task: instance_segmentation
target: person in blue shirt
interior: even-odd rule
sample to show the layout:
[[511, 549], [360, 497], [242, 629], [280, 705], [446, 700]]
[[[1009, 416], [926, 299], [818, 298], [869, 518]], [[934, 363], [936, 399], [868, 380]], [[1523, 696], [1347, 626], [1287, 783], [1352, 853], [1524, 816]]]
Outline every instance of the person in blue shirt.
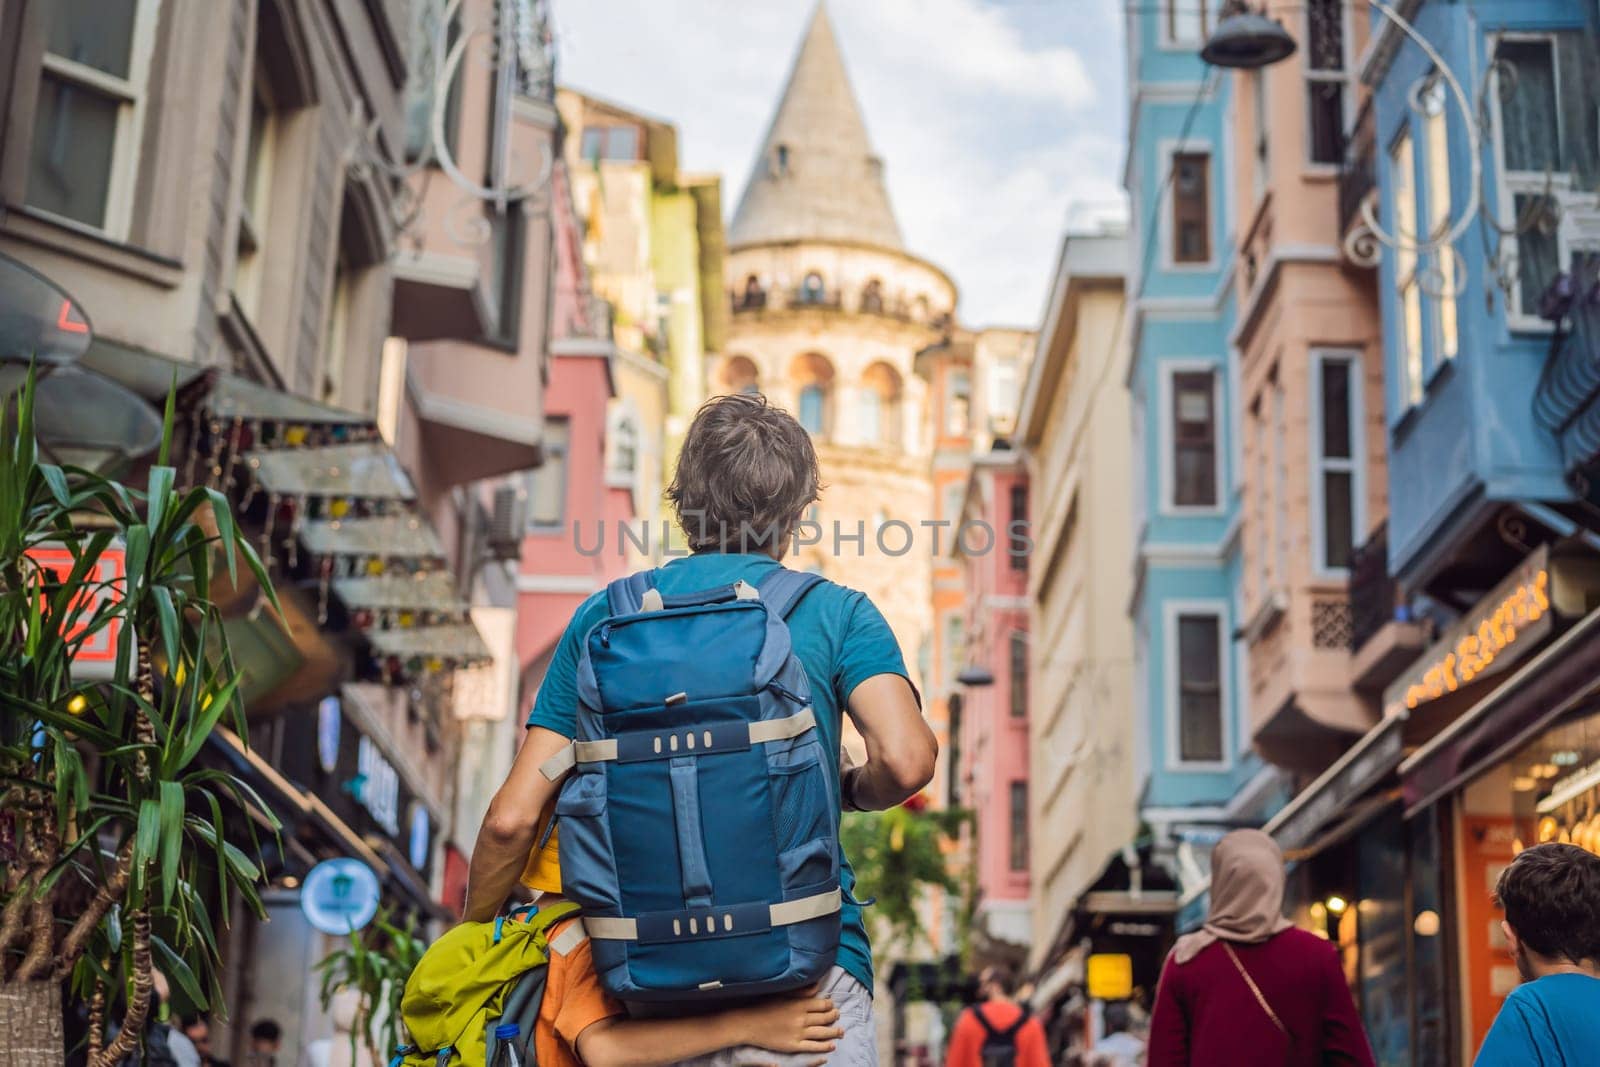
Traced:
[[1600, 1062], [1600, 858], [1574, 845], [1553, 843], [1532, 847], [1519, 854], [1499, 878], [1495, 898], [1506, 914], [1502, 926], [1524, 983], [1506, 998], [1475, 1060], [1475, 1067], [1573, 1067]]
[[[703, 405], [686, 435], [668, 494], [692, 552], [655, 570], [654, 585], [665, 595], [699, 591], [743, 580], [754, 585], [780, 565], [804, 513], [820, 492], [819, 463], [809, 434], [794, 418], [756, 394], [718, 397]], [[819, 733], [829, 750], [840, 751], [843, 715], [848, 714], [866, 745], [866, 763], [843, 769], [836, 779], [844, 810], [884, 810], [922, 790], [934, 773], [937, 743], [924, 718], [901, 651], [884, 617], [863, 593], [824, 581], [807, 593], [787, 619], [794, 652], [808, 674]], [[489, 921], [515, 887], [536, 845], [556, 788], [538, 769], [547, 759], [563, 750], [574, 736], [577, 701], [576, 674], [583, 638], [608, 613], [604, 589], [582, 603], [558, 644], [535, 700], [525, 737], [507, 780], [492, 799], [471, 858], [465, 919]], [[829, 1063], [876, 1065], [875, 1025], [871, 1013], [873, 969], [870, 945], [860, 906], [845, 904], [837, 965], [818, 990], [837, 1006], [844, 1035]], [[855, 881], [847, 860], [840, 856], [847, 901]]]

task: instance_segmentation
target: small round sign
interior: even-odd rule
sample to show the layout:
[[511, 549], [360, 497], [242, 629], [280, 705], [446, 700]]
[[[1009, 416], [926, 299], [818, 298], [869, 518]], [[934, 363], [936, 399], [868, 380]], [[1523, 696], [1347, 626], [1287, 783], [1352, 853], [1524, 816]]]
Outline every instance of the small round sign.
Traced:
[[318, 705], [317, 728], [316, 740], [319, 765], [325, 773], [333, 773], [336, 768], [340, 747], [342, 719], [342, 705], [339, 696], [331, 695], [322, 699]]
[[419, 801], [413, 802], [410, 820], [408, 848], [408, 857], [412, 865], [420, 871], [427, 865], [430, 852], [431, 838], [431, 822], [427, 807]]
[[345, 857], [325, 861], [316, 865], [307, 875], [301, 889], [301, 908], [308, 922], [316, 929], [326, 934], [339, 935], [361, 930], [372, 921], [378, 909], [381, 890], [377, 876], [370, 867], [356, 859]]

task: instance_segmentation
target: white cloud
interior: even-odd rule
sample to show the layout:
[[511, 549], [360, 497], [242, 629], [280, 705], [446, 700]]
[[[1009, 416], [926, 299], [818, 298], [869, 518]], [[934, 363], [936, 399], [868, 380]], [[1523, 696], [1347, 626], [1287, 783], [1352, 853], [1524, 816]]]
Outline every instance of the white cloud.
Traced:
[[[949, 271], [961, 290], [961, 318], [969, 324], [1036, 325], [1070, 203], [1117, 199], [1123, 135], [1121, 0], [1058, 0], [1047, 4], [1000, 0], [834, 0], [829, 9], [876, 149], [885, 161], [891, 197], [909, 249]], [[813, 0], [654, 0], [623, 5], [613, 0], [555, 0], [562, 81], [676, 123], [684, 169], [722, 173], [726, 209], [732, 213], [813, 7]]]

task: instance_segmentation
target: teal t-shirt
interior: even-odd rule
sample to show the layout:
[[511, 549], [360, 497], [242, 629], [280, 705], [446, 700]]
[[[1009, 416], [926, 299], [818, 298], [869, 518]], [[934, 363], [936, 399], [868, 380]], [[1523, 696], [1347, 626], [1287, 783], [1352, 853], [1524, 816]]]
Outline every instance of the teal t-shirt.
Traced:
[[1521, 985], [1507, 996], [1474, 1062], [1474, 1067], [1578, 1067], [1595, 1063], [1600, 1055], [1600, 979], [1580, 974], [1552, 974]]
[[[903, 655], [886, 620], [865, 594], [831, 583], [822, 583], [804, 597], [788, 618], [793, 650], [809, 677], [813, 706], [826, 751], [839, 752], [843, 710], [852, 691], [866, 679], [886, 673], [908, 677]], [[584, 636], [609, 613], [604, 590], [588, 598], [578, 609], [559, 642], [538, 693], [528, 723], [570, 737], [574, 735], [577, 699], [576, 672]], [[779, 564], [764, 555], [709, 553], [675, 559], [656, 571], [656, 586], [664, 595], [685, 594], [728, 584], [740, 579], [755, 585]], [[860, 906], [845, 903], [841, 915], [842, 929], [837, 964], [871, 991], [874, 982], [871, 950]], [[847, 894], [854, 889], [855, 877], [841, 846], [842, 881]], [[837, 766], [831, 766], [828, 775], [837, 791]]]

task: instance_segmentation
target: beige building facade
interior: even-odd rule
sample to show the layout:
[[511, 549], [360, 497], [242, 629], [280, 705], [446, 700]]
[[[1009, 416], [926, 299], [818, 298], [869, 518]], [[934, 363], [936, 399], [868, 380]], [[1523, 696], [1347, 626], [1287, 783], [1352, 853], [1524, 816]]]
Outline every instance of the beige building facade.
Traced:
[[1027, 962], [1035, 970], [1056, 956], [1080, 897], [1136, 834], [1140, 775], [1133, 679], [1133, 625], [1127, 610], [1133, 591], [1132, 423], [1129, 394], [1124, 384], [1129, 359], [1124, 282], [1130, 253], [1128, 237], [1119, 227], [1069, 236], [1063, 243], [1038, 344], [1023, 392], [1016, 434], [1030, 473], [1033, 550], [1028, 569], [1028, 601], [1031, 606], [1028, 658], [1031, 826], [1031, 910], [1036, 922]]

